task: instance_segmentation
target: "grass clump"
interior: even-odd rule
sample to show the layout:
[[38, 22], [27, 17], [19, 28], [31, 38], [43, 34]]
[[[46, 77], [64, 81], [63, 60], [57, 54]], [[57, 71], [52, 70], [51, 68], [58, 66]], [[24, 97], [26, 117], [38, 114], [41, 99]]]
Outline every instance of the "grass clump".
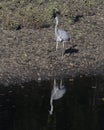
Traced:
[[52, 23], [53, 22], [52, 17], [53, 10], [58, 11], [62, 9], [62, 6], [64, 6], [64, 10], [61, 12], [65, 12], [66, 9], [65, 4], [63, 5], [58, 2], [57, 2], [53, 0], [45, 1], [47, 0], [30, 0], [32, 1], [25, 0], [13, 0], [9, 1], [5, 0], [0, 2], [0, 20], [1, 22], [0, 27], [2, 27], [4, 29], [16, 29], [21, 26], [21, 27], [32, 28], [49, 27]]
[[[52, 17], [53, 10], [62, 12], [61, 13], [61, 16], [65, 16], [67, 15], [69, 17], [73, 17], [77, 15], [83, 13], [81, 12], [85, 12], [84, 9], [86, 9], [86, 5], [88, 7], [95, 4], [97, 0], [78, 0], [80, 1], [75, 0], [74, 3], [72, 0], [62, 1], [57, 0], [57, 1], [52, 0], [46, 1], [48, 0], [1, 0], [0, 3], [0, 27], [4, 29], [18, 29], [23, 27], [30, 28], [34, 28], [49, 27], [51, 26], [53, 22]], [[71, 23], [73, 22], [69, 20], [69, 23]]]

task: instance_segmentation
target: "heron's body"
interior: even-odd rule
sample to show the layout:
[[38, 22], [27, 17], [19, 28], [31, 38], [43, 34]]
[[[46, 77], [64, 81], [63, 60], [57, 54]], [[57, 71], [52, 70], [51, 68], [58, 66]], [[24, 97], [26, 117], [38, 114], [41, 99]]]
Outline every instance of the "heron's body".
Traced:
[[53, 88], [51, 94], [50, 102], [51, 110], [49, 112], [51, 116], [53, 113], [53, 100], [57, 100], [63, 97], [66, 91], [65, 87], [66, 86], [62, 85], [62, 80], [60, 81], [60, 85], [58, 87], [56, 84], [56, 79], [54, 79], [54, 83]]
[[59, 29], [58, 28], [57, 33], [56, 41], [60, 42], [64, 42], [62, 41], [67, 42], [69, 41], [69, 37], [68, 33], [64, 30], [63, 29]]
[[60, 89], [59, 86], [55, 86], [54, 90], [53, 88], [51, 95], [52, 93], [51, 98], [51, 99], [56, 100], [61, 98], [61, 96], [62, 98], [65, 92], [66, 91], [64, 86], [60, 86], [62, 87]]

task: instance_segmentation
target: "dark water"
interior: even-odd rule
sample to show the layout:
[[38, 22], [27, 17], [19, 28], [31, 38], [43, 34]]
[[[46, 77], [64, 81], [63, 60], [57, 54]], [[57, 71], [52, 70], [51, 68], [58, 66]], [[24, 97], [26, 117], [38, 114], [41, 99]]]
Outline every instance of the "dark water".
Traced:
[[53, 115], [49, 115], [50, 105], [49, 103], [50, 101], [51, 90], [53, 86], [53, 80], [48, 81], [36, 82], [34, 81], [30, 83], [23, 84], [20, 86], [12, 86], [6, 87], [0, 86], [0, 130], [104, 130], [104, 77], [98, 77], [78, 77], [74, 79], [66, 78], [68, 79], [63, 79], [64, 85], [66, 86], [66, 90], [67, 90], [63, 98], [53, 101], [54, 107]]

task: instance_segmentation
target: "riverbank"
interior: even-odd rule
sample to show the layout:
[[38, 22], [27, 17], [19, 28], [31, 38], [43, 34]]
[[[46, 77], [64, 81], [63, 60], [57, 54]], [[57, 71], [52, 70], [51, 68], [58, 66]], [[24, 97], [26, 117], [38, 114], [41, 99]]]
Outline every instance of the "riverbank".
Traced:
[[54, 25], [48, 26], [50, 27], [46, 26], [36, 29], [37, 28], [31, 28], [31, 29], [26, 27], [15, 29], [14, 30], [1, 28], [0, 31], [0, 57], [1, 61], [0, 66], [0, 84], [6, 85], [7, 86], [11, 84], [16, 84], [26, 82], [33, 80], [41, 80], [50, 79], [54, 77], [61, 77], [70, 76], [72, 77], [80, 75], [104, 75], [104, 19], [104, 10], [103, 5], [98, 5], [94, 10], [90, 10], [89, 14], [85, 15], [80, 14], [75, 17], [73, 22], [67, 20], [68, 16], [64, 16], [59, 18], [60, 22], [60, 27], [65, 29], [66, 30], [67, 30], [71, 37], [69, 44], [64, 45], [66, 49], [64, 57], [62, 60], [61, 54], [61, 50], [62, 46], [60, 45], [58, 50], [56, 53], [55, 49], [56, 41], [55, 43], [54, 29]]

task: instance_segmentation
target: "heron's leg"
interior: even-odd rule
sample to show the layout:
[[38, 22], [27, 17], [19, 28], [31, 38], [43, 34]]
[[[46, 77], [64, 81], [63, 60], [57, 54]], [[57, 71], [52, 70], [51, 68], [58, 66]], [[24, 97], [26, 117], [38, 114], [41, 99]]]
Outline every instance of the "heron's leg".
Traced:
[[60, 84], [60, 88], [62, 88], [62, 80], [61, 78]]
[[53, 94], [57, 93], [57, 92], [59, 89], [56, 83], [56, 79], [54, 79], [53, 90], [54, 93]]
[[58, 48], [58, 40], [56, 43], [56, 52]]
[[63, 59], [64, 51], [64, 44], [65, 42], [63, 40], [62, 45], [63, 43], [62, 53], [62, 57]]
[[65, 42], [63, 40], [63, 50], [65, 46], [64, 44]]
[[64, 88], [63, 82], [62, 84], [63, 79], [61, 79], [60, 84], [60, 89]]
[[54, 79], [54, 85], [53, 86], [55, 90], [56, 87], [56, 79]]

